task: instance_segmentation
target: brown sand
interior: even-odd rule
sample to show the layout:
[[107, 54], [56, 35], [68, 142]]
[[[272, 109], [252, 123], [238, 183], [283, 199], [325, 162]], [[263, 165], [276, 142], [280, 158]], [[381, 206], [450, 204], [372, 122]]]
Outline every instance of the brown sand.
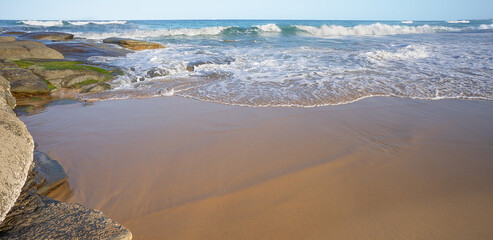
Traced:
[[149, 99], [99, 102], [89, 107], [73, 105], [51, 107], [42, 113], [22, 118], [42, 150], [61, 162], [68, 172], [74, 192], [69, 201], [78, 202], [97, 209], [129, 228], [137, 239], [493, 239], [493, 102], [457, 100], [425, 101], [389, 98], [372, 98], [346, 105], [306, 109], [294, 108], [246, 108], [207, 103], [176, 97]]

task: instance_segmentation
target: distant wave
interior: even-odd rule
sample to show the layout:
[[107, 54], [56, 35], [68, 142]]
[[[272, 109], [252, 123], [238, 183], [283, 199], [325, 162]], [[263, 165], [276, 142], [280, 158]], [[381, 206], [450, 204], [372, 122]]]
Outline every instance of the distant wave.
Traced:
[[116, 24], [125, 24], [128, 22], [126, 21], [117, 21], [119, 20], [111, 21], [65, 21], [61, 20], [51, 21], [31, 20], [23, 20], [23, 21], [18, 22], [26, 25], [35, 26], [48, 27], [59, 26], [63, 26], [66, 24], [79, 26], [82, 25], [95, 24], [99, 25]]
[[317, 27], [300, 25], [296, 25], [297, 28], [315, 36], [329, 37], [334, 36], [348, 36], [355, 35], [359, 36], [370, 35], [385, 35], [408, 34], [433, 33], [442, 30], [451, 30], [451, 28], [437, 27], [432, 27], [428, 25], [418, 26], [410, 26], [390, 25], [378, 23], [368, 25], [359, 25], [352, 27], [348, 27], [337, 25], [322, 25], [321, 27]]
[[68, 21], [69, 24], [74, 25], [80, 25], [95, 24], [100, 25], [117, 24], [125, 24], [128, 22], [126, 21], [120, 21], [117, 20], [113, 21]]
[[37, 26], [49, 27], [56, 26], [63, 26], [63, 21], [59, 20], [60, 21], [47, 21], [29, 20], [24, 20], [19, 22], [26, 25]]
[[414, 22], [409, 20], [408, 20], [406, 21], [401, 21], [401, 23], [406, 24], [411, 24]]
[[467, 24], [471, 22], [467, 20], [454, 20], [452, 21], [447, 21], [445, 22], [453, 24], [462, 23]]
[[91, 39], [102, 39], [110, 37], [114, 37], [133, 38], [137, 39], [150, 38], [155, 38], [167, 36], [188, 36], [211, 35], [218, 35], [223, 31], [231, 27], [207, 27], [205, 28], [193, 29], [189, 28], [177, 29], [169, 29], [147, 30], [138, 30], [123, 32], [115, 32], [93, 33], [76, 33], [77, 36], [83, 37]]
[[275, 24], [266, 24], [264, 25], [257, 25], [253, 26], [256, 27], [260, 30], [264, 32], [280, 32], [283, 30]]
[[478, 29], [481, 30], [486, 30], [493, 29], [493, 24], [487, 25], [488, 24], [483, 24], [479, 26]]

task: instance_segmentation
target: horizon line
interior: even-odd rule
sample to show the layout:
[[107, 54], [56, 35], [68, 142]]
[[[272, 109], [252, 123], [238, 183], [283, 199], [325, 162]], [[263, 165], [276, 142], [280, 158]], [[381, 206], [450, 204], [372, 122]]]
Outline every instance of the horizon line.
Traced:
[[303, 21], [402, 21], [406, 20], [413, 21], [443, 21], [466, 20], [477, 20], [475, 21], [484, 20], [493, 20], [493, 16], [492, 18], [476, 18], [478, 19], [470, 18], [444, 19], [414, 19], [410, 18], [396, 19], [295, 19], [297, 18], [289, 19], [276, 19], [278, 18], [269, 19], [257, 18], [259, 19], [240, 18], [236, 19], [232, 18], [221, 18], [213, 19], [215, 18], [191, 19], [0, 19], [0, 21], [229, 21], [233, 20], [248, 21]]

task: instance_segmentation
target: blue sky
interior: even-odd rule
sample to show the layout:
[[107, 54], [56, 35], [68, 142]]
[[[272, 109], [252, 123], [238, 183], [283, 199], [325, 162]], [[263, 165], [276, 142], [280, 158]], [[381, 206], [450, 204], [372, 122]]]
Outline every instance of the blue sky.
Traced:
[[316, 19], [339, 20], [445, 20], [468, 19], [482, 19], [493, 18], [493, 0], [409, 0], [405, 1], [393, 0], [375, 0], [371, 1], [359, 0], [232, 0], [189, 0], [183, 1], [175, 0], [171, 1], [147, 0], [8, 0], [0, 0], [0, 19], [39, 20], [64, 20], [94, 20], [98, 19], [103, 20], [110, 19], [114, 20], [151, 19]]

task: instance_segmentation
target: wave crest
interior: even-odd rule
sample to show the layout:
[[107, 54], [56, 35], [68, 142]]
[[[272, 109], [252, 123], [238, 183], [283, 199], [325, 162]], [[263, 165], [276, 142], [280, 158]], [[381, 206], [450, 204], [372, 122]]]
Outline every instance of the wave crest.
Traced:
[[100, 25], [117, 24], [126, 24], [127, 22], [128, 21], [123, 21], [116, 20], [112, 21], [68, 21], [69, 24], [74, 25], [82, 25], [95, 24]]
[[48, 21], [30, 20], [24, 20], [19, 22], [26, 25], [37, 26], [47, 27], [58, 26], [63, 26], [63, 21], [59, 20], [57, 21]]
[[387, 35], [410, 34], [433, 33], [440, 29], [432, 27], [428, 25], [418, 26], [410, 26], [390, 25], [378, 23], [368, 25], [359, 25], [352, 27], [346, 27], [338, 25], [322, 25], [321, 27], [317, 27], [300, 25], [295, 25], [295, 27], [308, 33], [315, 36], [329, 37], [334, 36], [352, 36], [350, 35], [362, 36], [369, 35], [367, 36], [378, 35]]
[[258, 28], [260, 31], [267, 32], [280, 32], [282, 31], [280, 27], [279, 27], [275, 24], [266, 24], [264, 25], [255, 25], [254, 27]]
[[90, 39], [104, 39], [110, 37], [117, 37], [137, 39], [156, 38], [166, 36], [188, 36], [211, 35], [217, 35], [231, 27], [205, 27], [207, 28], [191, 29], [186, 28], [180, 29], [170, 29], [148, 30], [137, 30], [125, 32], [116, 32], [94, 33], [75, 33], [79, 36], [84, 37]]

